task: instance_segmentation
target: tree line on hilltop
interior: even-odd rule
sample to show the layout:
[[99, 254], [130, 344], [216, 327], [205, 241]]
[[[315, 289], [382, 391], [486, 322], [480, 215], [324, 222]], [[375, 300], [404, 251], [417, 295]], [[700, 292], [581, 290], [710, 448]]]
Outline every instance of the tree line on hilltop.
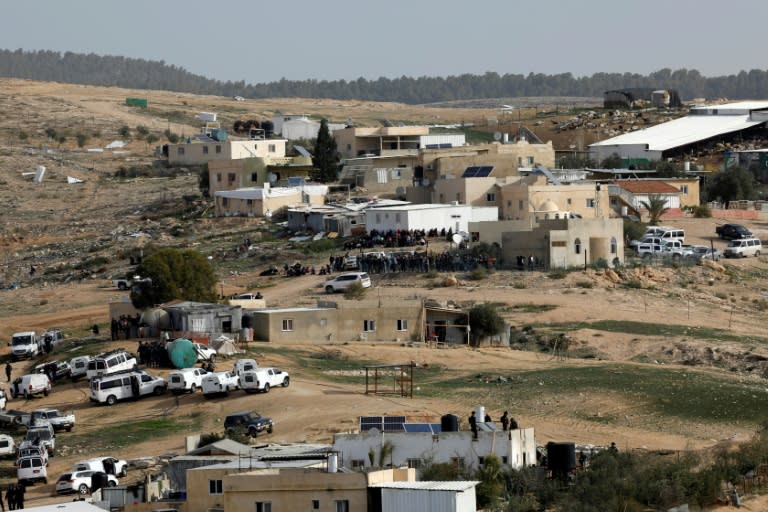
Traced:
[[755, 69], [725, 76], [705, 77], [696, 70], [666, 68], [646, 75], [634, 73], [596, 73], [590, 76], [576, 77], [569, 73], [548, 75], [539, 73], [500, 75], [492, 71], [481, 75], [466, 74], [444, 77], [410, 77], [345, 80], [282, 80], [267, 83], [247, 84], [243, 81], [219, 81], [189, 72], [183, 68], [163, 62], [117, 56], [49, 51], [27, 51], [19, 50], [0, 50], [0, 76], [100, 86], [108, 86], [226, 96], [241, 96], [245, 98], [293, 97], [387, 101], [417, 104], [458, 100], [534, 96], [566, 96], [601, 97], [605, 91], [633, 87], [676, 89], [684, 99], [700, 97], [708, 98], [755, 99], [768, 97], [768, 70]]

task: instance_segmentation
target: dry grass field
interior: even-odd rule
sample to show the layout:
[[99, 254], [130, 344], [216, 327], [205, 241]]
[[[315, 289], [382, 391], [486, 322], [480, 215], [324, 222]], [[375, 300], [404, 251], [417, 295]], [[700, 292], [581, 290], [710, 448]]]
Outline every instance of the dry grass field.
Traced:
[[[182, 451], [184, 434], [218, 431], [225, 413], [252, 408], [275, 419], [276, 432], [260, 442], [329, 441], [334, 432], [353, 431], [359, 415], [400, 414], [423, 418], [453, 412], [464, 419], [474, 405], [484, 405], [494, 418], [507, 408], [523, 426], [535, 426], [538, 442], [571, 441], [600, 445], [614, 441], [624, 449], [663, 450], [706, 449], [748, 439], [763, 420], [768, 400], [768, 357], [765, 312], [768, 307], [768, 259], [762, 258], [721, 262], [722, 266], [644, 267], [622, 271], [616, 280], [597, 270], [574, 271], [562, 277], [538, 272], [499, 271], [478, 282], [458, 273], [459, 287], [441, 288], [438, 278], [415, 275], [376, 276], [369, 297], [384, 300], [423, 297], [469, 305], [478, 302], [499, 303], [506, 319], [519, 330], [530, 328], [540, 341], [564, 332], [571, 339], [568, 351], [554, 353], [533, 341], [510, 348], [458, 348], [441, 350], [387, 343], [348, 342], [325, 347], [311, 342], [284, 348], [255, 343], [249, 347], [263, 365], [281, 366], [291, 372], [292, 386], [259, 396], [235, 394], [227, 399], [206, 400], [199, 396], [165, 396], [107, 408], [88, 403], [86, 382], [60, 384], [48, 398], [11, 402], [9, 407], [26, 409], [46, 404], [77, 412], [78, 427], [57, 437], [61, 452], [50, 463], [52, 481], [76, 460], [104, 452], [130, 458]], [[213, 258], [224, 294], [260, 288], [270, 305], [312, 305], [323, 296], [320, 276], [258, 278], [258, 273], [278, 256], [320, 263], [328, 254], [304, 254], [300, 245], [269, 237], [252, 255], [235, 255], [234, 248], [243, 237], [270, 232], [261, 220], [199, 217], [206, 207], [197, 200], [197, 177], [183, 171], [169, 176], [116, 176], [120, 168], [152, 166], [153, 157], [147, 143], [133, 140], [120, 152], [87, 152], [119, 138], [120, 126], [144, 126], [161, 135], [164, 130], [188, 134], [194, 133], [194, 114], [205, 111], [218, 112], [223, 119], [266, 116], [274, 112], [299, 112], [341, 120], [403, 119], [419, 122], [458, 122], [493, 115], [493, 111], [441, 109], [361, 102], [294, 100], [237, 102], [224, 98], [0, 79], [0, 243], [0, 338], [8, 340], [12, 332], [56, 326], [65, 330], [70, 340], [59, 355], [69, 357], [72, 351], [120, 346], [135, 351], [134, 340], [111, 343], [88, 336], [89, 326], [108, 322], [108, 303], [126, 297], [110, 285], [109, 278], [128, 269], [128, 256], [143, 246], [195, 247]], [[365, 396], [359, 379], [339, 377], [335, 369], [354, 370], [371, 362], [417, 362], [417, 393], [413, 399]], [[690, 243], [711, 243], [718, 218], [680, 220]], [[122, 104], [127, 96], [150, 97], [149, 111], [134, 110]], [[33, 504], [50, 501], [51, 484], [29, 489]], [[41, 164], [48, 168], [44, 182], [35, 185], [27, 174]], [[768, 224], [763, 220], [747, 223], [758, 236], [768, 240]], [[311, 357], [326, 349], [338, 351], [339, 359], [331, 363]], [[61, 144], [45, 136], [48, 127], [67, 137]], [[83, 149], [74, 142], [77, 132], [90, 134]], [[8, 460], [2, 463], [4, 482], [13, 474]], [[29, 363], [16, 362], [13, 373], [22, 374]], [[67, 175], [85, 182], [69, 186]], [[141, 431], [148, 425], [155, 426], [151, 436]]]

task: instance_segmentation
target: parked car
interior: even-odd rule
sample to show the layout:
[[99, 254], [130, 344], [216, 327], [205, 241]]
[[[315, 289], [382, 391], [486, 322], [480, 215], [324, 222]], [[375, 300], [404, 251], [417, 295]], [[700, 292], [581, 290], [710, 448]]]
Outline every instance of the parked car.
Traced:
[[363, 288], [369, 288], [371, 285], [371, 280], [367, 272], [352, 272], [338, 275], [334, 278], [327, 281], [323, 284], [324, 290], [328, 293], [333, 293], [345, 290], [354, 283], [360, 283]]
[[64, 335], [62, 331], [58, 329], [49, 329], [42, 335], [43, 341], [43, 345], [45, 352], [49, 352], [56, 346], [64, 341]]
[[122, 477], [127, 476], [128, 463], [124, 460], [109, 456], [101, 456], [77, 462], [73, 465], [72, 472], [85, 471], [94, 471], [108, 473], [106, 474]]
[[4, 411], [6, 407], [7, 403], [7, 396], [5, 390], [1, 389], [0, 390], [0, 411]]
[[197, 389], [201, 388], [203, 379], [208, 372], [202, 368], [185, 368], [170, 372], [168, 376], [168, 388], [172, 393], [177, 394], [188, 392], [194, 393]]
[[30, 426], [38, 426], [51, 425], [55, 431], [65, 430], [65, 431], [69, 432], [75, 427], [76, 419], [74, 413], [65, 414], [54, 408], [39, 408], [32, 411], [30, 415]]
[[152, 375], [142, 370], [129, 370], [92, 379], [90, 383], [90, 401], [112, 405], [120, 400], [141, 398], [152, 395], [161, 395], [167, 390], [168, 384], [163, 378]]
[[0, 434], [0, 457], [6, 457], [15, 455], [17, 448], [13, 437], [7, 434]]
[[18, 377], [11, 383], [11, 392], [14, 399], [23, 395], [26, 399], [30, 399], [36, 395], [41, 395], [48, 396], [51, 390], [51, 382], [46, 374], [33, 373]]
[[754, 237], [751, 231], [742, 225], [738, 224], [724, 224], [716, 226], [716, 233], [720, 238], [730, 240]]
[[233, 366], [233, 372], [238, 376], [242, 374], [243, 372], [253, 370], [259, 367], [258, 363], [255, 359], [247, 358], [242, 358], [236, 360]]
[[95, 471], [88, 470], [86, 471], [80, 471], [65, 473], [60, 476], [56, 483], [55, 489], [58, 494], [64, 494], [76, 492], [83, 495], [91, 493], [94, 485], [94, 478], [98, 478], [97, 473], [100, 473], [106, 476], [106, 487], [113, 487], [118, 485], [118, 479], [113, 475]]
[[200, 343], [193, 343], [198, 355], [197, 361], [208, 361], [215, 362], [217, 355], [217, 351], [211, 347]]
[[233, 372], [212, 372], [214, 373], [209, 373], [202, 379], [202, 393], [207, 399], [217, 395], [228, 395], [230, 391], [235, 390], [239, 388], [239, 380], [238, 375]]
[[279, 386], [288, 387], [290, 382], [290, 378], [288, 373], [276, 368], [259, 368], [252, 370], [243, 372], [240, 376], [240, 385], [242, 389], [248, 393], [260, 391], [265, 393], [269, 392], [270, 388]]
[[45, 485], [48, 483], [48, 477], [46, 464], [40, 456], [32, 456], [20, 459], [17, 469], [17, 479], [18, 483], [27, 485], [32, 484], [38, 481], [42, 481]]
[[55, 454], [55, 444], [56, 438], [54, 430], [50, 424], [45, 424], [47, 425], [31, 427], [26, 431], [25, 441], [44, 446], [48, 452], [49, 456], [53, 457]]
[[14, 360], [25, 358], [35, 358], [42, 350], [42, 339], [33, 331], [22, 332], [14, 333], [11, 338], [11, 355]]
[[225, 431], [229, 434], [235, 434], [248, 435], [251, 437], [255, 437], [262, 432], [272, 433], [274, 424], [271, 418], [264, 417], [255, 412], [240, 412], [228, 415], [225, 419], [224, 425]]
[[722, 256], [722, 252], [718, 249], [702, 245], [696, 245], [692, 246], [693, 252], [691, 256], [692, 257], [699, 261], [706, 259], [714, 261], [719, 261]]
[[69, 363], [65, 361], [49, 361], [49, 362], [37, 364], [34, 368], [34, 372], [47, 375], [54, 381], [71, 377], [71, 368]]
[[731, 240], [724, 250], [724, 254], [726, 258], [737, 257], [745, 257], [752, 256], [759, 257], [761, 253], [761, 240], [754, 238], [744, 238], [742, 239], [737, 239]]

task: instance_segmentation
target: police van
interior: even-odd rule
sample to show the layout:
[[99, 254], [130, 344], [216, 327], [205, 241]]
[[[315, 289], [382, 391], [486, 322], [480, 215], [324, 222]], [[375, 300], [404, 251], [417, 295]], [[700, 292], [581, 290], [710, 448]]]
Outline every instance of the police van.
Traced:
[[102, 404], [114, 405], [118, 400], [136, 399], [151, 395], [161, 395], [167, 390], [168, 384], [163, 378], [157, 377], [141, 370], [129, 370], [118, 373], [92, 378], [90, 385], [90, 401]]
[[122, 348], [100, 354], [92, 360], [88, 362], [87, 370], [86, 374], [89, 379], [99, 376], [114, 374], [114, 373], [133, 369], [137, 366], [137, 362], [134, 356], [126, 352]]

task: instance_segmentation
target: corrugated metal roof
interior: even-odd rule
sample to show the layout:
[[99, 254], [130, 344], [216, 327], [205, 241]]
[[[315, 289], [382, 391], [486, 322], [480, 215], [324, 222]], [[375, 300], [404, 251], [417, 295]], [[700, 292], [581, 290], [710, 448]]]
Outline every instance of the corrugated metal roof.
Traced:
[[613, 183], [627, 191], [632, 193], [669, 194], [679, 194], [680, 190], [665, 182], [658, 180], [615, 180]]
[[465, 491], [474, 487], [481, 482], [477, 481], [418, 481], [414, 482], [400, 481], [395, 482], [388, 482], [369, 485], [369, 487], [381, 488], [419, 490], [436, 491], [449, 491], [460, 492]]
[[592, 144], [588, 147], [631, 145], [647, 145], [648, 151], [663, 151], [682, 146], [720, 135], [746, 129], [761, 124], [761, 121], [750, 121], [748, 115], [693, 115], [674, 120], [645, 129], [632, 132]]

